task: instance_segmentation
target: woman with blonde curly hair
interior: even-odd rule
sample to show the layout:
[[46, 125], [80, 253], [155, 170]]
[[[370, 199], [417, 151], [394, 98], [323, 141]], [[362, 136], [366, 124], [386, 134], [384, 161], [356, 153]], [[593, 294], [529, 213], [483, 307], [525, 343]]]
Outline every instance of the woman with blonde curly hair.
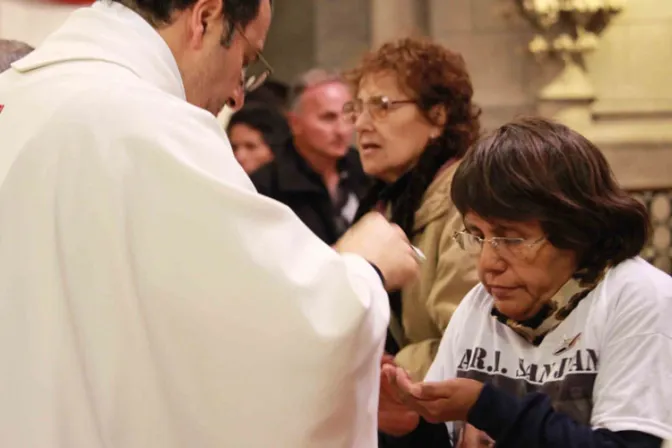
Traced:
[[[380, 49], [365, 56], [357, 68], [348, 74], [353, 87], [355, 99], [345, 105], [344, 110], [347, 118], [355, 125], [359, 151], [364, 171], [378, 181], [360, 205], [360, 216], [373, 209], [382, 211], [405, 232], [412, 243], [426, 255], [419, 279], [405, 289], [389, 294], [392, 313], [383, 363], [394, 363], [408, 371], [413, 379], [421, 380], [434, 359], [441, 337], [454, 311], [462, 299], [477, 282], [473, 260], [462, 252], [452, 238], [454, 232], [463, 229], [459, 213], [450, 200], [450, 184], [461, 158], [480, 133], [479, 111], [472, 101], [473, 87], [462, 56], [442, 46], [426, 40], [408, 38], [384, 44]], [[390, 435], [406, 433], [409, 427], [417, 427], [418, 419], [404, 410], [388, 391], [381, 390], [379, 413], [379, 428], [381, 432], [381, 446], [405, 446], [403, 440], [396, 440]], [[426, 446], [426, 438], [409, 440], [408, 446]]]

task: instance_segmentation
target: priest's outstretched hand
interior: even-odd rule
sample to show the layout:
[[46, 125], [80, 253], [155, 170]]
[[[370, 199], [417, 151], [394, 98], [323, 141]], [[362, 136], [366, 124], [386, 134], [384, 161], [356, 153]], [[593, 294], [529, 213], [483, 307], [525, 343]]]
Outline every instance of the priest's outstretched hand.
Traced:
[[384, 281], [385, 288], [389, 291], [396, 290], [415, 279], [419, 271], [419, 259], [404, 232], [399, 226], [389, 223], [379, 212], [370, 212], [364, 216], [344, 234], [338, 242], [334, 245], [334, 249], [341, 253], [353, 253], [361, 256], [379, 269]]

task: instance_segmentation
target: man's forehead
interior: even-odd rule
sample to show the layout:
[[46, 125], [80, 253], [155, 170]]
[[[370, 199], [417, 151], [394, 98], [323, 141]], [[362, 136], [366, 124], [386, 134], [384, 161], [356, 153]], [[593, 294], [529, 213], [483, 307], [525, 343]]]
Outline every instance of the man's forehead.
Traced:
[[269, 0], [261, 0], [259, 10], [257, 17], [250, 22], [244, 29], [245, 34], [251, 45], [258, 51], [262, 51], [264, 47], [267, 36], [271, 23], [271, 8]]
[[339, 81], [332, 81], [309, 87], [302, 93], [302, 100], [305, 106], [320, 108], [324, 109], [329, 108], [341, 108], [344, 102], [349, 100], [351, 95], [347, 86], [343, 83]]

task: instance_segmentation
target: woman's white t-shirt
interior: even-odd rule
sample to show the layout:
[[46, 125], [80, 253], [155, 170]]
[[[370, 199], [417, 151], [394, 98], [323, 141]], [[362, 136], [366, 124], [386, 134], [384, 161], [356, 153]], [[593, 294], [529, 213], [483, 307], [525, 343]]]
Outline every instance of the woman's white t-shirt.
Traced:
[[604, 279], [559, 326], [547, 335], [539, 346], [532, 345], [491, 315], [493, 300], [482, 285], [477, 285], [464, 299], [454, 314], [444, 335], [434, 362], [426, 377], [426, 381], [437, 381], [458, 377], [470, 378], [489, 383], [516, 396], [522, 396], [529, 392], [540, 391], [550, 396], [555, 410], [568, 415], [580, 423], [613, 431], [639, 431], [667, 439], [672, 438], [672, 278], [640, 258], [632, 258], [609, 270]]

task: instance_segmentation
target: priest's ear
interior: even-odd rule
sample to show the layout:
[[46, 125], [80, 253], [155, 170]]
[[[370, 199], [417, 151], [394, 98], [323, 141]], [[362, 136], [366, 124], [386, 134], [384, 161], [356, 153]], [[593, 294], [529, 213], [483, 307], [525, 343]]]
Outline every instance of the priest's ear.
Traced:
[[200, 48], [203, 44], [205, 37], [208, 33], [214, 33], [219, 38], [228, 34], [233, 34], [228, 31], [229, 22], [223, 18], [223, 0], [196, 0], [192, 7], [185, 10], [184, 13], [188, 15], [188, 27], [190, 31], [190, 40], [196, 48]]

